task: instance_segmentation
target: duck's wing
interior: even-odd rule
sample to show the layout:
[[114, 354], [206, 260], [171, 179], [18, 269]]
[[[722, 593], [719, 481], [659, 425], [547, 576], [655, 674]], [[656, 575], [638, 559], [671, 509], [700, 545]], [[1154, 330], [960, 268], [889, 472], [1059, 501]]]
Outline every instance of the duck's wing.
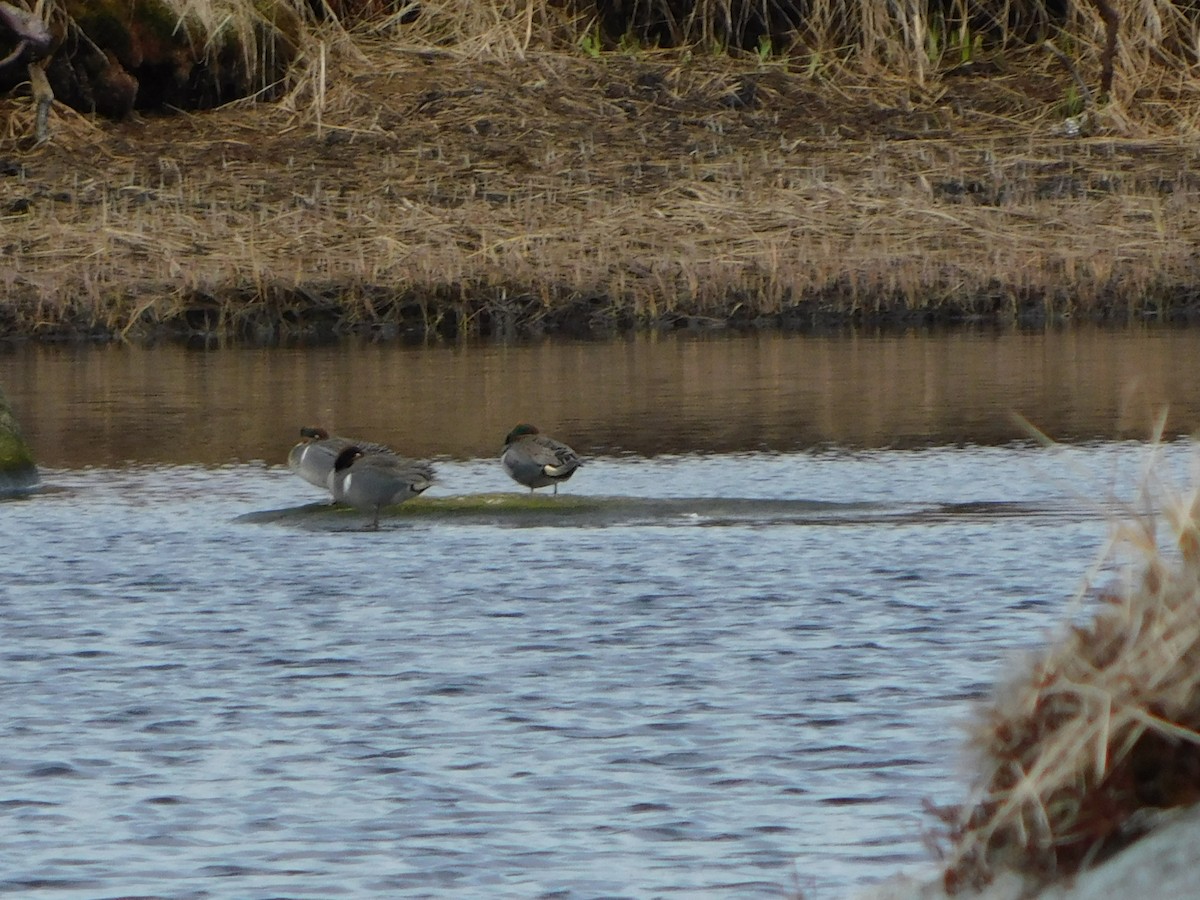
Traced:
[[531, 443], [530, 449], [532, 458], [547, 476], [555, 478], [566, 477], [581, 465], [581, 461], [573, 449], [561, 442], [545, 436], [537, 436]]
[[568, 466], [575, 468], [581, 465], [581, 460], [575, 451], [566, 444], [548, 437], [539, 436], [536, 442], [540, 449], [539, 460], [542, 464], [558, 466]]
[[325, 487], [329, 474], [333, 469], [334, 463], [338, 455], [347, 444], [339, 439], [323, 439], [315, 441], [303, 441], [295, 445], [288, 454], [288, 465], [292, 471], [312, 484], [319, 487]]
[[345, 446], [353, 445], [358, 447], [367, 455], [399, 456], [396, 452], [388, 446], [378, 443], [367, 441], [362, 441], [350, 439], [334, 438], [333, 440], [341, 440], [345, 442]]
[[387, 472], [390, 476], [406, 480], [415, 485], [424, 482], [427, 487], [436, 481], [436, 472], [434, 466], [428, 462], [401, 457], [390, 452], [386, 453], [370, 453], [356, 460], [353, 467], [371, 467]]

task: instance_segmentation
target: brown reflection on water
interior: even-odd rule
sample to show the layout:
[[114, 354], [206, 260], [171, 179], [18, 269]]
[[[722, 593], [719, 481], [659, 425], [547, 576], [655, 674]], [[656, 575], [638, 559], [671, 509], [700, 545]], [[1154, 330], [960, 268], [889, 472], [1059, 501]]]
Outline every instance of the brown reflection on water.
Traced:
[[587, 453], [669, 453], [799, 449], [828, 444], [859, 448], [1005, 442], [1025, 436], [1009, 414], [1018, 411], [1060, 440], [1146, 436], [1156, 408], [1170, 403], [1169, 432], [1190, 433], [1200, 418], [1200, 330], [1101, 330], [1088, 328], [1044, 334], [955, 334], [821, 337], [773, 334], [700, 336], [648, 335], [607, 342], [548, 341], [521, 345], [486, 344], [423, 348], [357, 342], [319, 348], [194, 350], [175, 345], [146, 348], [20, 345], [0, 350], [0, 388], [6, 391], [43, 466], [70, 467], [134, 462], [215, 464], [259, 459], [280, 464], [302, 424], [320, 423], [334, 431], [385, 441], [412, 455], [469, 458], [495, 456], [512, 424], [529, 420]]

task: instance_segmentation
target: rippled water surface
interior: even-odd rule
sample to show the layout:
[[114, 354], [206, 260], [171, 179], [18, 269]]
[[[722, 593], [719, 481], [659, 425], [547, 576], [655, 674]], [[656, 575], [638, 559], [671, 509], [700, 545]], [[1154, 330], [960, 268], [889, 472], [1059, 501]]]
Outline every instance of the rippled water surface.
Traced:
[[[3, 539], [0, 800], [0, 893], [53, 898], [616, 897], [837, 897], [901, 870], [927, 871], [922, 803], [964, 799], [961, 725], [1017, 649], [1036, 645], [1059, 620], [1106, 536], [1107, 491], [1131, 495], [1146, 449], [1134, 442], [1092, 442], [1056, 454], [1026, 442], [908, 449], [700, 446], [690, 404], [659, 452], [622, 445], [620, 428], [608, 428], [608, 451], [584, 428], [585, 465], [558, 498], [528, 504], [491, 458], [470, 450], [530, 397], [504, 393], [503, 369], [488, 374], [490, 414], [438, 460], [441, 485], [370, 532], [361, 515], [316, 508], [322, 494], [279, 466], [288, 446], [281, 419], [316, 419], [320, 405], [284, 409], [248, 389], [199, 402], [191, 379], [149, 401], [141, 381], [71, 355], [4, 359], [6, 387], [45, 466], [41, 493], [0, 503]], [[31, 368], [90, 373], [53, 402], [76, 405], [81, 420], [126, 422], [119, 452], [106, 425], [89, 467], [87, 429], [75, 431], [18, 376]], [[769, 423], [747, 399], [753, 442], [796, 413], [786, 403]], [[723, 405], [716, 444], [738, 433], [737, 403]], [[320, 390], [331, 402], [354, 391], [331, 367]], [[1004, 399], [948, 417], [1000, 419]], [[647, 440], [655, 422], [678, 422], [665, 401], [637, 433]], [[437, 385], [416, 380], [410, 390], [426, 397]], [[467, 511], [437, 504], [464, 497]]]

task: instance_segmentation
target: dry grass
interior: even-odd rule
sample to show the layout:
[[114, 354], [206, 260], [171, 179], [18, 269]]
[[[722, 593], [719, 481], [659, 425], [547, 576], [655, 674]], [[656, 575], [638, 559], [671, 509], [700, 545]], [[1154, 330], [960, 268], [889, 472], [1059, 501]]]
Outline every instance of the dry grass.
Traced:
[[[271, 105], [242, 102], [211, 113], [115, 124], [88, 120], [56, 107], [52, 145], [30, 149], [31, 109], [19, 98], [0, 102], [1, 154], [18, 174], [1, 178], [0, 324], [28, 333], [134, 334], [161, 328], [245, 332], [260, 336], [362, 328], [443, 333], [616, 328], [687, 320], [791, 325], [980, 320], [1036, 324], [1069, 316], [1114, 319], [1189, 315], [1194, 311], [1200, 217], [1191, 141], [1195, 104], [1134, 97], [1118, 77], [1115, 101], [1091, 138], [1061, 134], [1072, 77], [1046, 50], [1009, 48], [999, 63], [947, 76], [913, 34], [881, 51], [897, 24], [889, 6], [857, 5], [853, 29], [816, 10], [811, 23], [829, 22], [825, 41], [854, 39], [858, 54], [809, 52], [767, 61], [696, 50], [612, 52], [592, 57], [573, 43], [591, 24], [552, 4], [434, 0], [410, 23], [404, 7], [353, 28], [311, 23], [283, 98]], [[1120, 72], [1157, 57], [1130, 41]], [[1191, 97], [1183, 74], [1153, 97]]]
[[1103, 606], [1088, 623], [1070, 629], [997, 694], [975, 729], [974, 741], [981, 766], [977, 801], [950, 816], [953, 842], [945, 876], [948, 891], [982, 886], [1003, 868], [1046, 880], [1069, 875], [1108, 856], [1137, 839], [1154, 823], [1155, 812], [1200, 801], [1200, 481], [1187, 491], [1158, 482], [1159, 465], [1146, 478], [1141, 506], [1116, 527], [1108, 561], [1127, 559], [1126, 578], [1102, 593]]

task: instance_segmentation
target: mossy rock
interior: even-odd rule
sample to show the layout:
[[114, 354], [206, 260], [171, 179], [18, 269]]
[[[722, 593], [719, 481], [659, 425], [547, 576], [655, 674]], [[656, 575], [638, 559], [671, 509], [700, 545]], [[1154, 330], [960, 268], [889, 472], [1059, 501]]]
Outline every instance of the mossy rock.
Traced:
[[0, 392], [0, 494], [27, 490], [36, 484], [38, 480], [37, 469], [32, 455], [24, 439], [6, 398]]
[[[522, 527], [602, 527], [628, 525], [740, 525], [748, 523], [803, 524], [828, 521], [829, 517], [864, 512], [863, 504], [843, 504], [820, 501], [740, 498], [656, 498], [517, 492], [422, 497], [400, 505], [384, 508], [380, 514], [381, 521]], [[345, 506], [316, 501], [300, 506], [243, 514], [236, 521], [257, 524], [288, 524], [303, 528], [322, 530], [332, 527], [358, 529], [371, 519], [370, 515]]]

